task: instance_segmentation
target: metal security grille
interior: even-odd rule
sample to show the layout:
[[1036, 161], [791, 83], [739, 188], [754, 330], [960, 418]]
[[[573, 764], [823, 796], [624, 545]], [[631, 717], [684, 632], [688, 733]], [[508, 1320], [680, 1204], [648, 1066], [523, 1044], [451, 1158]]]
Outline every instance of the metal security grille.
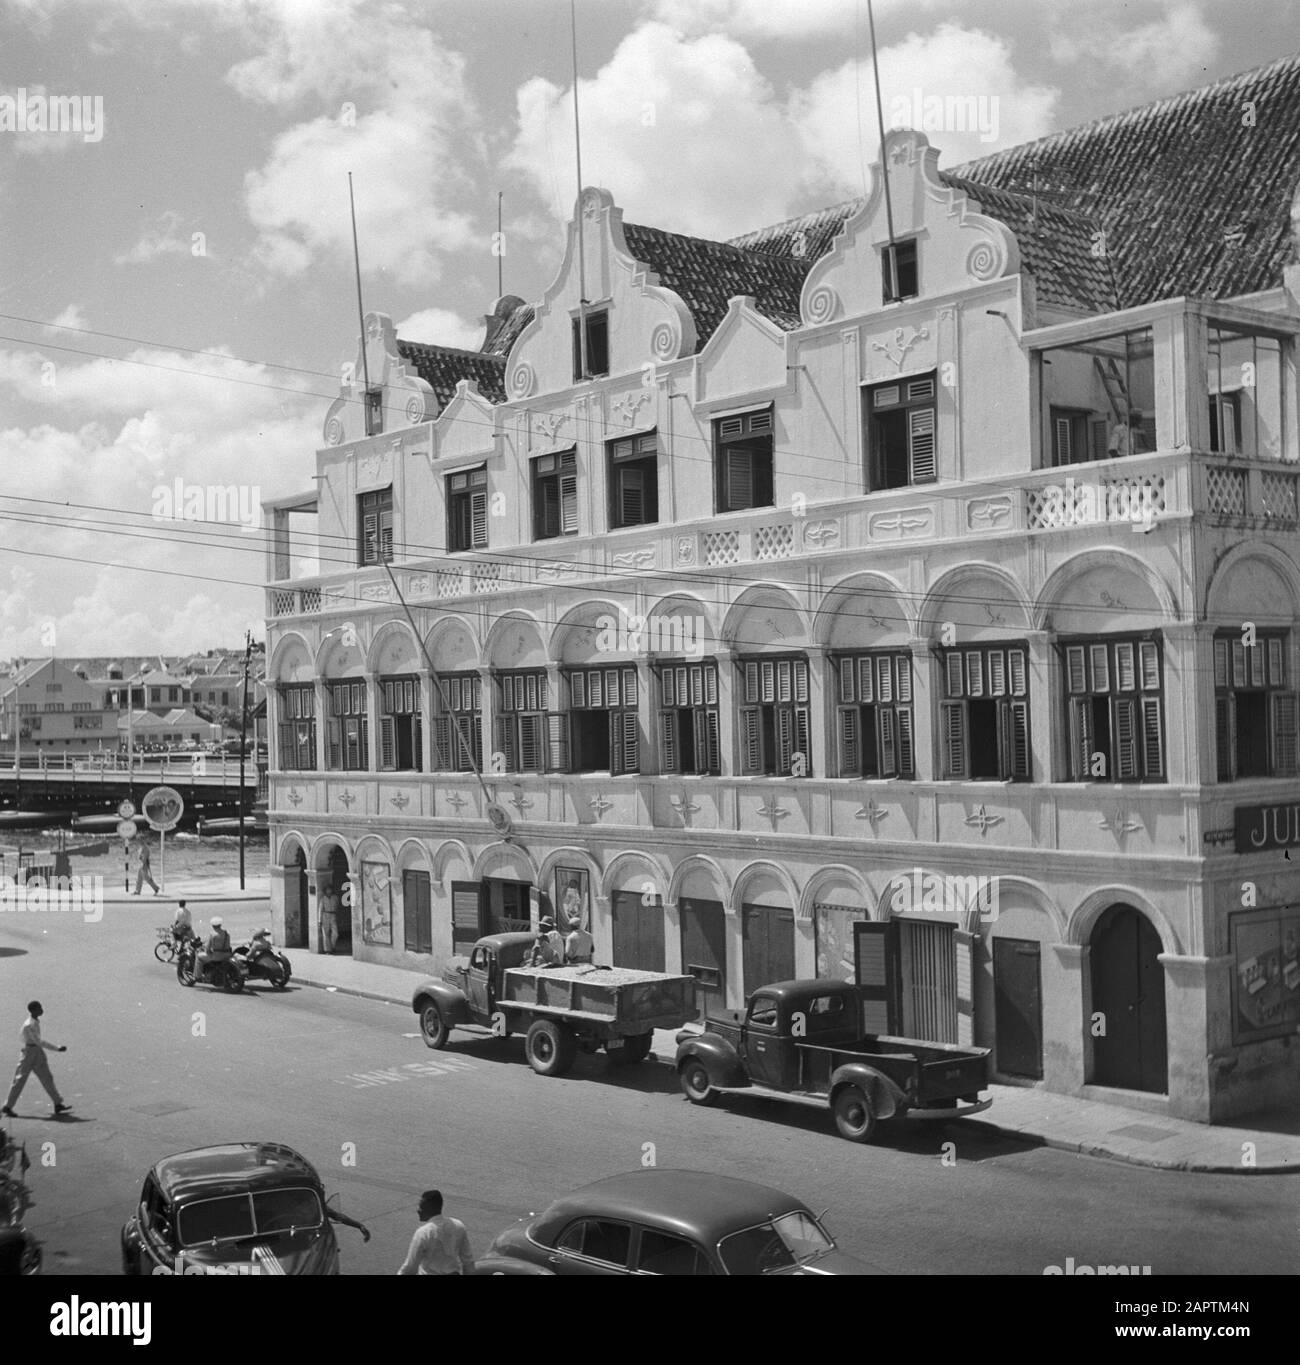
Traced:
[[903, 1031], [906, 1036], [947, 1043], [957, 1043], [957, 970], [953, 924], [900, 920], [903, 1011]]

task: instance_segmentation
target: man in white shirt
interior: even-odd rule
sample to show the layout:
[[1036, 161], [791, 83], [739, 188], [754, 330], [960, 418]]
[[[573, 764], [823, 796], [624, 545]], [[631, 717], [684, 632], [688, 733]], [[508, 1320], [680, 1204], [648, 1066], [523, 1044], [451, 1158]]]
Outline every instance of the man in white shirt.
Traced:
[[72, 1107], [63, 1102], [56, 1086], [45, 1055], [46, 1051], [66, 1052], [66, 1047], [43, 1041], [41, 1035], [40, 1021], [43, 1011], [40, 1001], [31, 1001], [28, 1005], [28, 1014], [21, 1031], [21, 1055], [7, 1099], [0, 1112], [10, 1117], [15, 1116], [13, 1107], [31, 1074], [35, 1074], [54, 1104], [54, 1116], [68, 1112]]
[[475, 1267], [466, 1228], [458, 1219], [442, 1216], [443, 1196], [437, 1189], [423, 1192], [419, 1205], [420, 1226], [415, 1232], [406, 1260], [398, 1271], [398, 1275], [452, 1275], [468, 1273]]

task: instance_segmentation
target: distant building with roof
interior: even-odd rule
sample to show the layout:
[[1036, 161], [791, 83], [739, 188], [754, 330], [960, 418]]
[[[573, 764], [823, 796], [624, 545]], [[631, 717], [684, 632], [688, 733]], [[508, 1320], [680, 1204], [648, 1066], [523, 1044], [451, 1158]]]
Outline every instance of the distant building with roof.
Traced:
[[6, 678], [0, 678], [0, 761], [12, 763], [16, 747], [19, 756], [43, 753], [59, 754], [92, 751], [116, 746], [115, 717], [104, 705], [97, 689], [61, 660], [49, 658], [27, 662]]
[[[366, 316], [357, 371], [325, 414], [314, 489], [268, 504], [269, 811], [276, 933], [319, 950], [318, 888], [352, 886], [352, 953], [366, 960], [436, 971], [489, 930], [535, 921], [539, 904], [590, 923], [598, 962], [692, 973], [703, 1006], [736, 1009], [764, 982], [823, 974], [858, 984], [864, 1029], [989, 1047], [998, 1079], [1212, 1122], [1290, 1102], [1300, 1090], [1300, 825], [1296, 817], [1300, 627], [1300, 57], [949, 169], [923, 134], [890, 132], [865, 197], [718, 243], [629, 222], [605, 189], [581, 192], [557, 277], [537, 304], [499, 300], [479, 352], [403, 342], [385, 314]], [[295, 574], [294, 533], [310, 517], [320, 573]]]

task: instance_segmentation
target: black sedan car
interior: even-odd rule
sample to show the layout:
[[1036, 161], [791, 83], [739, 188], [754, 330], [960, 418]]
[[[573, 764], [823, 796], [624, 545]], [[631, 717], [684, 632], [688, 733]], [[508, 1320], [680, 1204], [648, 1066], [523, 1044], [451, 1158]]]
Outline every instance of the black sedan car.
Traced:
[[339, 1250], [332, 1224], [339, 1221], [364, 1231], [360, 1224], [327, 1205], [320, 1176], [303, 1156], [288, 1146], [272, 1143], [239, 1143], [195, 1149], [165, 1158], [154, 1165], [146, 1177], [136, 1211], [125, 1223], [120, 1239], [124, 1274], [338, 1274]]
[[864, 1275], [878, 1272], [841, 1251], [813, 1213], [795, 1197], [753, 1182], [686, 1170], [647, 1169], [599, 1180], [556, 1201], [547, 1210], [497, 1235], [488, 1254], [534, 1262], [562, 1275]]

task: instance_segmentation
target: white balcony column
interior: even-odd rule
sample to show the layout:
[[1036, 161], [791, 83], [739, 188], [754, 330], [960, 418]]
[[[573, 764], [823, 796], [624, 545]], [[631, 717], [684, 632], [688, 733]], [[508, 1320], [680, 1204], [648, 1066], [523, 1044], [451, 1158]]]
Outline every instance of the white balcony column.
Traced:
[[1165, 773], [1168, 783], [1195, 786], [1214, 784], [1217, 780], [1217, 770], [1213, 657], [1214, 625], [1203, 622], [1182, 622], [1163, 626], [1164, 654], [1162, 669]]
[[368, 737], [369, 759], [368, 770], [374, 772], [381, 770], [380, 740], [380, 730], [379, 717], [381, 712], [382, 690], [379, 684], [377, 674], [367, 670], [363, 674], [366, 702], [366, 724], [368, 728]]
[[658, 775], [661, 771], [657, 717], [658, 713], [658, 683], [653, 664], [653, 656], [648, 656], [637, 661], [638, 708], [637, 713], [641, 739], [639, 753], [640, 760], [639, 771], [642, 776]]
[[277, 685], [271, 684], [266, 687], [266, 731], [268, 771], [277, 771], [282, 760], [279, 750], [278, 737], [278, 728], [280, 699]]
[[324, 679], [319, 677], [314, 680], [316, 719], [316, 747], [315, 766], [317, 771], [325, 771], [327, 766], [327, 748], [329, 717], [329, 704], [328, 685]]
[[[549, 661], [546, 666], [547, 690], [547, 709], [550, 714], [568, 715], [567, 694], [562, 675], [561, 664]], [[544, 755], [543, 770], [550, 766], [549, 725], [548, 721], [546, 733], [543, 737]], [[570, 769], [572, 762], [572, 745], [568, 755]]]
[[927, 636], [913, 636], [909, 641], [912, 657], [913, 703], [913, 736], [915, 775], [917, 780], [938, 780], [942, 770], [934, 743], [934, 728], [937, 703], [933, 698], [933, 687], [942, 685], [932, 653], [932, 641]]
[[717, 663], [718, 691], [719, 751], [722, 774], [737, 774], [740, 770], [739, 756], [735, 746], [736, 723], [735, 710], [735, 659], [733, 651], [728, 649], [718, 649], [714, 654]]
[[483, 757], [482, 769], [484, 773], [490, 776], [495, 773], [494, 754], [496, 695], [491, 668], [481, 666], [477, 671], [480, 682], [480, 698], [481, 702], [480, 723], [481, 750]]
[[1055, 700], [1060, 694], [1059, 663], [1052, 645], [1052, 634], [1046, 631], [1026, 632], [1031, 766], [1031, 780], [1034, 784], [1055, 781], [1069, 781], [1067, 742], [1060, 724], [1054, 724]]
[[681, 918], [681, 909], [679, 901], [665, 899], [662, 908], [665, 919], [664, 925], [665, 935], [665, 971], [669, 974], [680, 974], [684, 971], [682, 953]]
[[441, 709], [437, 686], [428, 667], [424, 666], [418, 670], [419, 684], [419, 701], [421, 720], [421, 751], [419, 759], [421, 771], [427, 773], [435, 771], [435, 750], [434, 737], [435, 719]]
[[833, 708], [836, 689], [829, 677], [828, 650], [825, 646], [808, 646], [804, 651], [808, 659], [809, 679], [809, 742], [810, 752], [807, 756], [807, 774], [821, 779], [831, 775], [831, 746], [830, 737], [833, 732], [834, 720]]

